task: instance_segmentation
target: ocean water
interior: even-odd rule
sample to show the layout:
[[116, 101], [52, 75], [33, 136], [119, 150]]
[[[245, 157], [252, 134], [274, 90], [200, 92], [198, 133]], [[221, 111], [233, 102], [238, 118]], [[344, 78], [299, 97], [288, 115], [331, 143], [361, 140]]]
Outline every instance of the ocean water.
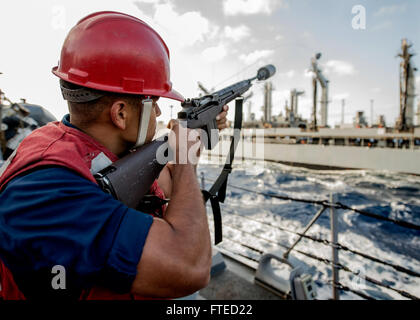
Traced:
[[[257, 161], [246, 161], [235, 166], [229, 178], [226, 200], [222, 207], [224, 241], [217, 246], [250, 258], [250, 263], [255, 265], [262, 252], [275, 251], [291, 245], [298, 236], [280, 229], [301, 232], [320, 208], [310, 204], [281, 200], [234, 188], [238, 186], [257, 192], [272, 193], [296, 198], [318, 200], [329, 200], [331, 193], [335, 200], [352, 207], [395, 219], [403, 220], [420, 225], [420, 177], [411, 175], [361, 170], [322, 171], [299, 168], [273, 163]], [[350, 248], [388, 262], [420, 273], [420, 232], [412, 230], [387, 222], [360, 215], [351, 211], [337, 210], [338, 228], [338, 242]], [[405, 291], [420, 298], [420, 278], [407, 275], [392, 268], [340, 249], [338, 261], [360, 275], [369, 277], [393, 288]], [[331, 266], [293, 251], [291, 255], [306, 264], [317, 286], [318, 299], [328, 299], [332, 298], [331, 275]], [[407, 299], [397, 292], [381, 287], [345, 271], [340, 270], [340, 283], [348, 287], [377, 299]], [[295, 249], [331, 260], [332, 247], [303, 238]], [[328, 208], [306, 234], [318, 238], [331, 240], [330, 219], [330, 212]], [[202, 172], [207, 190], [220, 173], [221, 166], [204, 160], [200, 163], [198, 170], [199, 178]], [[341, 299], [361, 299], [361, 297], [351, 292], [341, 291]], [[209, 212], [209, 223], [212, 230], [212, 218]], [[278, 266], [279, 272], [285, 266]]]

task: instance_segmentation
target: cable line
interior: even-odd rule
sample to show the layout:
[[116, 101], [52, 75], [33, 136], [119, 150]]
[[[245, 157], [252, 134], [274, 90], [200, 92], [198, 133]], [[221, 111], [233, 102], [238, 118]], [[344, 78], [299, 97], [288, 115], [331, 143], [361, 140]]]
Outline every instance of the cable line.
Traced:
[[412, 223], [396, 219], [386, 217], [376, 214], [362, 210], [356, 209], [343, 204], [339, 202], [335, 203], [331, 203], [327, 200], [314, 200], [302, 199], [274, 194], [270, 193], [260, 192], [252, 190], [242, 187], [233, 185], [228, 183], [228, 186], [237, 189], [255, 194], [261, 195], [267, 197], [283, 200], [287, 200], [292, 201], [312, 204], [317, 205], [321, 205], [327, 207], [338, 209], [349, 210], [364, 216], [393, 223], [402, 227], [406, 228], [420, 231], [420, 226]]
[[[376, 300], [376, 299], [359, 291], [352, 289], [346, 286], [339, 282], [335, 284], [337, 286], [339, 290], [350, 292], [351, 292], [367, 300]], [[333, 284], [333, 283], [330, 279], [329, 283]]]
[[390, 218], [368, 212], [350, 207], [339, 202], [335, 204], [339, 205], [339, 209], [348, 210], [350, 210], [359, 214], [373, 218], [381, 220], [390, 222], [406, 228], [417, 230], [420, 230], [420, 226], [412, 223], [400, 220]]
[[234, 212], [228, 209], [227, 212], [232, 215], [238, 216], [245, 219], [279, 229], [279, 230], [294, 234], [313, 241], [316, 242], [331, 246], [337, 246], [338, 249], [349, 252], [353, 254], [358, 255], [370, 260], [393, 268], [397, 271], [407, 274], [411, 276], [420, 277], [420, 273], [414, 271], [391, 263], [358, 251], [353, 249], [351, 249], [346, 246], [339, 243], [334, 244], [330, 241], [326, 239], [322, 239], [314, 237], [308, 235], [293, 231], [289, 229], [256, 219], [245, 216]]

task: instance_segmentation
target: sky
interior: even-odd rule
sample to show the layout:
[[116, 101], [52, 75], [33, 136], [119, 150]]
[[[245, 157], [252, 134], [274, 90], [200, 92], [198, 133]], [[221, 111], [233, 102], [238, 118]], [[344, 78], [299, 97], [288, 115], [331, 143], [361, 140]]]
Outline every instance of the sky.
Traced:
[[[330, 84], [329, 126], [341, 123], [341, 100], [346, 99], [345, 122], [351, 123], [357, 110], [364, 111], [370, 121], [370, 101], [374, 99], [374, 120], [383, 113], [388, 125], [393, 125], [399, 113], [399, 53], [402, 37], [413, 43], [413, 53], [420, 52], [420, 0], [256, 0], [122, 0], [56, 1], [2, 0], [0, 4], [0, 25], [1, 35], [0, 64], [0, 87], [11, 100], [16, 101], [25, 97], [28, 102], [41, 105], [50, 111], [59, 119], [67, 112], [67, 103], [62, 99], [57, 79], [50, 71], [57, 64], [63, 42], [68, 32], [81, 18], [95, 11], [112, 10], [131, 14], [145, 21], [159, 33], [169, 47], [171, 64], [171, 79], [174, 88], [186, 97], [193, 98], [199, 95], [198, 80], [209, 89], [220, 89], [233, 83], [253, 76], [260, 66], [270, 63], [276, 66], [278, 72], [271, 80], [273, 84], [273, 115], [284, 112], [285, 101], [290, 99], [290, 90], [295, 88], [306, 92], [299, 100], [299, 114], [309, 119], [312, 107], [312, 82], [309, 70], [311, 57], [318, 52], [322, 53], [320, 65]], [[259, 119], [262, 115], [263, 85], [258, 83], [252, 87], [251, 109]], [[161, 99], [162, 121], [167, 122], [171, 116], [170, 104], [174, 106], [173, 118], [180, 109], [179, 102]], [[414, 64], [420, 67], [420, 58], [416, 55], [413, 59]], [[417, 75], [417, 88], [420, 88], [420, 71]], [[232, 120], [234, 115], [231, 111], [228, 118]], [[247, 105], [244, 111], [247, 116]]]

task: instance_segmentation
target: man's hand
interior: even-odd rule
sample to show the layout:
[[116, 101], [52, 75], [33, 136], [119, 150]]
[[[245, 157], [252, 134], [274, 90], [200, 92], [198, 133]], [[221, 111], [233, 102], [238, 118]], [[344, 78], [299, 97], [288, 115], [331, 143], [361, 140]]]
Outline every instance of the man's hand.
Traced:
[[188, 164], [197, 165], [201, 147], [200, 138], [199, 132], [194, 129], [190, 129], [182, 126], [178, 120], [171, 119], [169, 123], [168, 127], [171, 131], [168, 138], [169, 145], [175, 154], [175, 160], [174, 158], [176, 164]]
[[[165, 196], [170, 199], [172, 192], [172, 188], [173, 164], [168, 163], [165, 167], [161, 172], [158, 179], [158, 183], [164, 192]], [[227, 120], [227, 114], [229, 109], [228, 105], [225, 105], [222, 112], [216, 118], [218, 129], [222, 130], [229, 127], [229, 123]], [[175, 120], [171, 120], [167, 127], [172, 129], [174, 124], [176, 124]], [[197, 151], [199, 155], [199, 153], [203, 147], [203, 146]]]
[[229, 123], [227, 120], [227, 114], [229, 109], [228, 105], [226, 105], [223, 107], [223, 111], [216, 117], [218, 128], [220, 131], [224, 129], [229, 127]]

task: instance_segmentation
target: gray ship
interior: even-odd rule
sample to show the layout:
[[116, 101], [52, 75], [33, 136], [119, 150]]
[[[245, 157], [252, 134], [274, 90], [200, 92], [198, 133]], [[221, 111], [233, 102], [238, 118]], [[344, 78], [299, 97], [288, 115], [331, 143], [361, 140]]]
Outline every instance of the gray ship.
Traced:
[[[237, 150], [237, 157], [277, 162], [316, 169], [357, 169], [382, 170], [420, 175], [420, 127], [414, 127], [415, 69], [411, 60], [413, 55], [410, 51], [411, 45], [403, 38], [402, 43], [400, 74], [400, 115], [394, 127], [390, 128], [385, 125], [384, 117], [380, 116], [377, 124], [369, 126], [362, 111], [357, 113], [354, 123], [351, 127], [342, 125], [336, 128], [328, 128], [328, 82], [318, 65], [321, 54], [317, 54], [311, 61], [311, 69], [313, 76], [313, 106], [311, 122], [298, 117], [298, 98], [303, 93], [295, 89], [291, 91], [290, 105], [285, 107], [285, 116], [272, 117], [271, 112], [271, 101], [272, 87], [270, 83], [265, 85], [264, 118], [260, 121], [255, 121], [255, 115], [249, 112], [248, 121], [243, 124], [240, 144]], [[214, 149], [208, 156], [226, 155], [229, 150], [230, 138], [233, 134], [232, 130], [226, 130], [221, 134], [219, 147]], [[318, 92], [318, 83], [322, 90], [320, 102], [319, 121], [317, 116]], [[420, 124], [420, 112], [417, 112], [417, 123]]]

